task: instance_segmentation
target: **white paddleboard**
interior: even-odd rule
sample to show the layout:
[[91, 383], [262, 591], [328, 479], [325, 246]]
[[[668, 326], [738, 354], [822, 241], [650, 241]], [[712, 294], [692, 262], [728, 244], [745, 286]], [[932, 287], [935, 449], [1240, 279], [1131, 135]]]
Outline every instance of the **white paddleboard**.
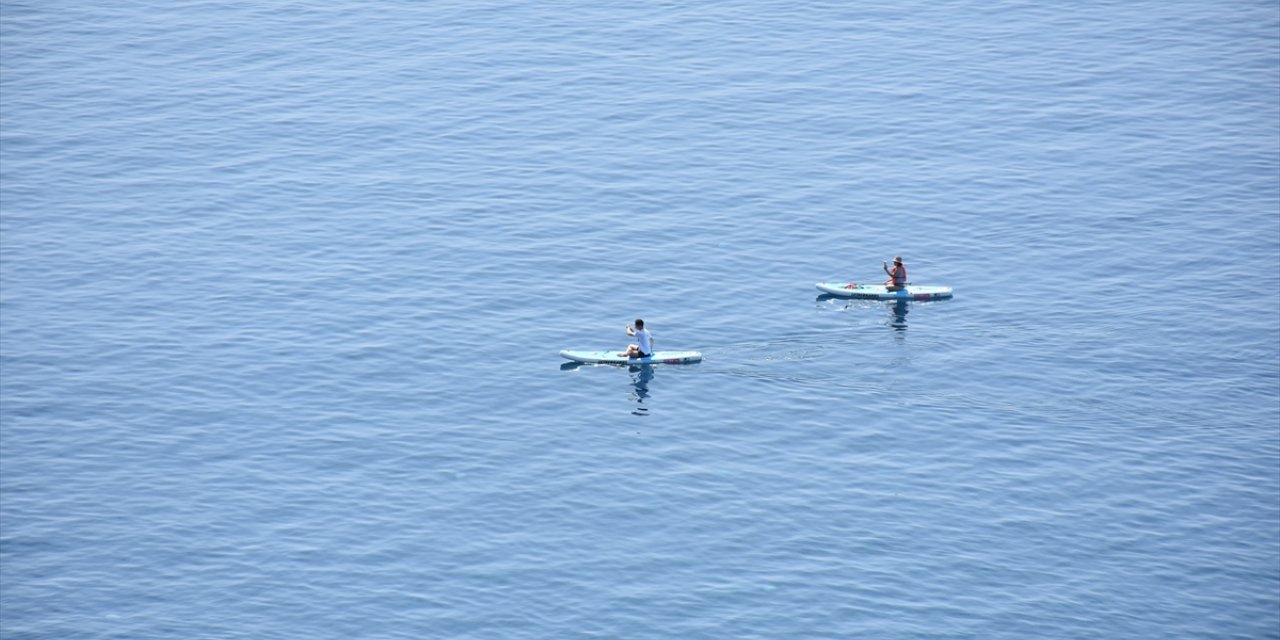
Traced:
[[830, 282], [816, 284], [817, 289], [827, 294], [843, 297], [866, 299], [891, 300], [929, 300], [950, 298], [953, 294], [953, 289], [949, 287], [933, 286], [909, 285], [904, 289], [889, 292], [884, 284], [863, 284]]
[[635, 364], [685, 364], [699, 362], [702, 358], [702, 353], [695, 351], [657, 351], [645, 358], [630, 358], [623, 356], [619, 356], [617, 351], [597, 351], [563, 350], [559, 354], [565, 358], [578, 362], [592, 364], [618, 364], [622, 365]]

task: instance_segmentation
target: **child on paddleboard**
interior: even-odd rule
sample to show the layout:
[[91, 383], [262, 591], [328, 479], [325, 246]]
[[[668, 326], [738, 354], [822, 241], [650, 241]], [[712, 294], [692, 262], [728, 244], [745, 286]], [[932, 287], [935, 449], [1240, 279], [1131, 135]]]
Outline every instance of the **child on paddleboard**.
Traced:
[[882, 261], [882, 268], [890, 277], [885, 284], [887, 291], [896, 291], [905, 288], [907, 281], [907, 272], [901, 256], [894, 257], [894, 268], [890, 271], [887, 261]]
[[652, 346], [653, 339], [650, 333], [645, 327], [643, 319], [636, 319], [634, 323], [635, 326], [634, 331], [630, 324], [626, 328], [628, 335], [636, 337], [638, 344], [630, 344], [626, 351], [618, 354], [620, 356], [625, 356], [629, 358], [638, 358], [649, 357], [653, 352]]

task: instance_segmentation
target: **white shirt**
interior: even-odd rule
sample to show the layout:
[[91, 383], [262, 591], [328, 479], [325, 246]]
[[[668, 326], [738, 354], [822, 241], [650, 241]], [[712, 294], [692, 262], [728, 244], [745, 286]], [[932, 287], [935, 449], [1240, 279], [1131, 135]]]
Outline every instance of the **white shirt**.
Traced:
[[647, 329], [640, 329], [635, 331], [635, 337], [637, 338], [639, 350], [646, 354], [652, 354], [652, 337], [650, 333]]

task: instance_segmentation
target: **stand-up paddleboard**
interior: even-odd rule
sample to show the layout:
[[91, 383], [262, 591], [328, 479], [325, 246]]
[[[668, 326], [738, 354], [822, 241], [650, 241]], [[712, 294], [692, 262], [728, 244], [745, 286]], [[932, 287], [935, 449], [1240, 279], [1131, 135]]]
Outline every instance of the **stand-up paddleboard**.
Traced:
[[953, 289], [949, 287], [909, 285], [904, 289], [889, 292], [884, 284], [829, 283], [817, 283], [817, 289], [827, 294], [843, 297], [866, 299], [889, 300], [929, 300], [949, 298], [953, 296]]
[[629, 358], [625, 356], [619, 356], [617, 351], [594, 351], [562, 350], [560, 356], [578, 362], [590, 364], [617, 364], [621, 365], [660, 364], [685, 364], [699, 362], [702, 358], [702, 353], [695, 351], [656, 351], [648, 357], [642, 358]]

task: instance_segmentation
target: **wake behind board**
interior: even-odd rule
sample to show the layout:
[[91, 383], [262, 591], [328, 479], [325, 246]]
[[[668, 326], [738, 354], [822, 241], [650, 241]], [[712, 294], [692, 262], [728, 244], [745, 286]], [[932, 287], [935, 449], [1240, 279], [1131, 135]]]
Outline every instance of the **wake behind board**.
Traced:
[[619, 356], [617, 351], [597, 351], [563, 350], [559, 354], [565, 358], [578, 362], [590, 364], [617, 364], [621, 365], [642, 364], [685, 364], [699, 362], [702, 358], [702, 353], [695, 351], [657, 351], [645, 358], [630, 358], [623, 356]]
[[952, 297], [953, 291], [951, 287], [909, 285], [904, 289], [889, 292], [883, 284], [859, 284], [830, 282], [816, 284], [817, 288], [824, 293], [836, 296], [863, 299], [892, 300], [928, 300], [943, 299]]

